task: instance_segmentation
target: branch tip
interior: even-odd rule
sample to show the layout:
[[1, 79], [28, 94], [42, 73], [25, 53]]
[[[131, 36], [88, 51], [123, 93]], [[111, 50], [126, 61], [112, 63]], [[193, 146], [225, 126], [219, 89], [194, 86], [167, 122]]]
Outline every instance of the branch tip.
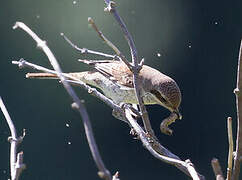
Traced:
[[12, 65], [13, 64], [19, 65], [18, 66], [20, 69], [24, 67], [25, 65], [25, 61], [22, 57], [19, 61], [12, 61]]
[[116, 5], [117, 4], [113, 1], [110, 1], [107, 6], [108, 7], [104, 8], [104, 11], [107, 12], [112, 12], [110, 13], [114, 12]]
[[117, 171], [113, 176], [112, 180], [119, 180], [119, 172]]
[[20, 22], [16, 22], [12, 28], [15, 30], [16, 29], [24, 23]]
[[78, 110], [79, 109], [79, 105], [75, 102], [74, 101], [71, 105], [72, 108]]
[[233, 92], [234, 92], [235, 95], [239, 95], [240, 91], [239, 88], [235, 88]]
[[211, 163], [215, 176], [217, 180], [224, 180], [223, 173], [218, 159], [217, 158], [213, 158], [211, 161]]
[[103, 179], [107, 179], [109, 176], [109, 171], [107, 172], [102, 171], [98, 171], [98, 173], [97, 173], [100, 178]]
[[142, 58], [139, 64], [140, 69], [142, 69], [143, 64], [144, 65], [145, 60], [146, 59]]
[[90, 17], [88, 17], [88, 21], [89, 23], [93, 23], [94, 22], [92, 18]]

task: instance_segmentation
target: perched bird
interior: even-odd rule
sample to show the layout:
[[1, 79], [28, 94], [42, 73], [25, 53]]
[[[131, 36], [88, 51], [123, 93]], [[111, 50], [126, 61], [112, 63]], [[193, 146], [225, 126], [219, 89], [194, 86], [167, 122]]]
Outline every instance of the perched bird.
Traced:
[[[133, 74], [126, 65], [122, 61], [114, 60], [78, 60], [80, 61], [94, 67], [94, 71], [76, 72], [67, 74], [80, 80], [88, 84], [98, 88], [103, 92], [105, 96], [113, 100], [117, 104], [123, 103], [138, 104], [135, 94], [133, 82]], [[143, 66], [139, 73], [139, 80], [142, 85], [141, 94], [145, 105], [152, 104], [158, 104], [166, 108], [171, 112], [176, 114], [178, 119], [181, 119], [181, 116], [179, 112], [179, 108], [181, 101], [181, 93], [179, 88], [177, 84], [173, 79], [157, 70], [146, 65]], [[45, 73], [27, 73], [26, 76], [28, 78], [57, 78], [55, 74]], [[169, 134], [169, 131], [164, 133]]]

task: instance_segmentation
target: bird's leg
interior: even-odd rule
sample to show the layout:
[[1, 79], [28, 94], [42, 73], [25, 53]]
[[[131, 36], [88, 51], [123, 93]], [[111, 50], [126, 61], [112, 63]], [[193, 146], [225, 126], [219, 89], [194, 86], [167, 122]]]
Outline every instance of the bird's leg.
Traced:
[[137, 104], [127, 104], [129, 105], [129, 109], [131, 110], [132, 115], [136, 120], [141, 117], [141, 115], [139, 111], [138, 106]]
[[176, 119], [178, 119], [178, 115], [176, 113], [172, 112], [169, 117], [168, 117], [161, 122], [160, 127], [161, 132], [168, 135], [172, 135], [172, 131], [173, 132], [168, 126], [174, 122], [175, 122]]
[[[126, 118], [125, 115], [117, 111], [113, 110], [112, 113], [112, 114], [115, 118], [123, 121], [129, 124], [130, 128], [131, 128], [130, 133], [135, 139], [138, 139], [137, 133], [136, 132], [129, 123]], [[140, 113], [139, 113], [137, 105], [135, 104], [120, 103], [120, 107], [123, 109], [128, 108], [131, 110], [131, 114], [133, 117], [133, 118], [137, 120], [140, 116]]]
[[[140, 114], [138, 110], [136, 105], [134, 104], [130, 104], [120, 103], [120, 107], [123, 108], [124, 106], [124, 105], [130, 109], [133, 117], [137, 120], [140, 116]], [[121, 113], [117, 111], [113, 110], [112, 113], [112, 114], [115, 118], [123, 121], [127, 123], [129, 122], [127, 121], [125, 116]]]
[[113, 109], [112, 112], [112, 116], [116, 117], [115, 118], [125, 122], [128, 123], [128, 122], [125, 117], [123, 113], [120, 113], [120, 112]]

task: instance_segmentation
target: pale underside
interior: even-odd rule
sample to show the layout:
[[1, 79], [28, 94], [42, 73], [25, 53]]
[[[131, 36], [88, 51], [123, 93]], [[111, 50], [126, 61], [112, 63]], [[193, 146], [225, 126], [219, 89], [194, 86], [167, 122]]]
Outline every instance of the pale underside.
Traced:
[[[88, 84], [98, 88], [104, 93], [104, 95], [113, 100], [117, 104], [121, 103], [125, 103], [138, 104], [135, 94], [134, 88], [128, 87], [118, 83], [117, 81], [108, 78], [99, 72], [92, 72], [88, 71], [90, 72], [74, 73], [69, 73], [73, 76]], [[142, 89], [142, 94], [143, 100], [145, 104], [158, 104], [158, 102], [156, 98], [151, 93], [147, 92], [144, 92]]]

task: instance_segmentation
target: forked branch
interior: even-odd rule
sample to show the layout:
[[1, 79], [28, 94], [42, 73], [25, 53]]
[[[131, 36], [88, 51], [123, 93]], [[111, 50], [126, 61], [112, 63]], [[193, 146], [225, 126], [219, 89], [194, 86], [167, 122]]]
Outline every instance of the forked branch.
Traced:
[[17, 137], [17, 135], [15, 127], [5, 106], [1, 97], [0, 98], [0, 106], [1, 110], [4, 115], [10, 129], [11, 135], [8, 139], [11, 145], [10, 150], [10, 164], [11, 180], [18, 180], [20, 175], [25, 168], [26, 167], [24, 163], [23, 162], [23, 152], [21, 152], [17, 153], [17, 147], [19, 143], [21, 143], [25, 135], [25, 130], [23, 131], [23, 135], [19, 137]]
[[232, 180], [238, 180], [239, 178], [241, 161], [240, 158], [242, 155], [242, 98], [241, 94], [242, 86], [242, 40], [240, 46], [238, 61], [237, 78], [237, 83], [236, 88], [234, 91], [234, 92], [236, 96], [237, 117], [237, 133], [236, 146], [236, 150], [234, 159], [234, 163], [232, 176]]
[[54, 69], [55, 69], [57, 75], [61, 81], [64, 87], [74, 102], [75, 103], [71, 106], [76, 109], [77, 109], [80, 114], [82, 118], [85, 130], [86, 135], [91, 152], [95, 162], [99, 170], [99, 176], [104, 179], [108, 180], [112, 180], [110, 173], [106, 168], [103, 162], [101, 157], [94, 137], [93, 132], [89, 118], [87, 111], [84, 105], [80, 100], [76, 94], [73, 89], [66, 80], [66, 79], [63, 75], [62, 71], [54, 55], [46, 44], [46, 42], [42, 40], [28, 27], [23, 23], [21, 22], [16, 22], [15, 27], [14, 25], [13, 29], [20, 28], [29, 34], [36, 42], [38, 47], [45, 53]]
[[[204, 177], [196, 172], [193, 166], [190, 161], [181, 161], [180, 158], [173, 154], [168, 150], [161, 145], [157, 140], [150, 125], [148, 114], [143, 103], [140, 92], [141, 85], [138, 80], [139, 78], [139, 71], [142, 67], [144, 61], [142, 60], [139, 64], [138, 62], [136, 49], [133, 42], [132, 38], [128, 32], [126, 27], [114, 8], [113, 2], [107, 1], [108, 7], [109, 12], [113, 13], [116, 19], [120, 24], [127, 40], [131, 50], [132, 60], [132, 64], [131, 69], [134, 75], [134, 80], [136, 95], [138, 99], [142, 117], [146, 131], [145, 133], [142, 128], [132, 118], [131, 113], [129, 108], [122, 108], [117, 105], [113, 107], [118, 108], [121, 113], [125, 113], [126, 117], [131, 125], [135, 130], [146, 148], [150, 151], [152, 155], [159, 159], [175, 166], [185, 173], [190, 176], [194, 179], [204, 179]], [[49, 59], [55, 70], [56, 71], [46, 69], [36, 65], [31, 67], [43, 71], [49, 71], [50, 73], [57, 74], [66, 89], [73, 99], [75, 103], [74, 107], [78, 109], [82, 117], [83, 117], [84, 125], [91, 150], [95, 161], [98, 167], [101, 172], [105, 179], [110, 179], [110, 174], [102, 163], [99, 158], [95, 151], [97, 147], [96, 146], [92, 147], [92, 143], [89, 142], [95, 142], [92, 135], [90, 138], [90, 127], [90, 123], [85, 108], [83, 111], [83, 105], [75, 94], [73, 95], [74, 92], [71, 88], [68, 82], [72, 83], [80, 83], [82, 87], [86, 86], [80, 82], [81, 81], [69, 78], [66, 74], [62, 72], [54, 56], [44, 41], [43, 41], [23, 23], [18, 22], [15, 27], [19, 27], [26, 31], [34, 40], [36, 40], [38, 46], [45, 52]], [[102, 98], [101, 95], [97, 97]], [[13, 63], [19, 63], [14, 61]], [[123, 60], [121, 55], [121, 60]]]
[[[141, 69], [144, 62], [144, 59], [142, 59], [139, 63], [139, 61], [136, 48], [134, 42], [134, 41], [126, 26], [124, 22], [117, 11], [115, 6], [117, 5], [112, 1], [108, 0], [104, 0], [107, 6], [105, 9], [107, 11], [111, 13], [120, 26], [123, 33], [128, 43], [130, 50], [132, 60], [132, 64], [130, 68], [130, 66], [128, 66], [131, 71], [132, 71], [133, 75], [133, 81], [136, 97], [137, 98], [139, 107], [140, 107], [141, 115], [145, 129], [147, 133], [155, 138], [155, 135], [153, 129], [152, 129], [148, 114], [143, 101], [141, 94], [141, 90], [142, 86], [140, 81], [139, 80], [139, 72]], [[122, 58], [122, 57], [120, 58], [124, 61]]]

